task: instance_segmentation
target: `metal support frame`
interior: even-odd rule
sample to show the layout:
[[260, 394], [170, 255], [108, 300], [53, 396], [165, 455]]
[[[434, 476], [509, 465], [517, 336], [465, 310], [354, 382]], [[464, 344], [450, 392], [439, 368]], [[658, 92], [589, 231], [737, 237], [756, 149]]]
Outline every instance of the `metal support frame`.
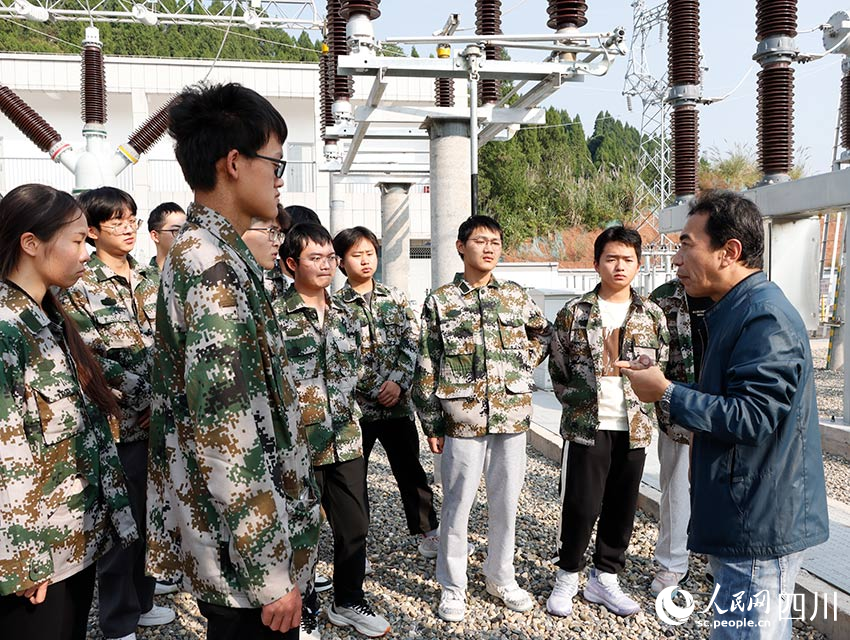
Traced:
[[324, 23], [323, 17], [313, 0], [224, 0], [213, 12], [211, 3], [169, 3], [164, 0], [144, 0], [140, 2], [117, 0], [120, 10], [99, 10], [97, 2], [92, 9], [74, 0], [15, 0], [5, 6], [0, 3], [0, 19], [18, 19], [38, 22], [63, 21], [126, 23], [137, 23], [153, 26], [157, 24], [246, 27], [253, 30], [261, 28], [322, 30]]

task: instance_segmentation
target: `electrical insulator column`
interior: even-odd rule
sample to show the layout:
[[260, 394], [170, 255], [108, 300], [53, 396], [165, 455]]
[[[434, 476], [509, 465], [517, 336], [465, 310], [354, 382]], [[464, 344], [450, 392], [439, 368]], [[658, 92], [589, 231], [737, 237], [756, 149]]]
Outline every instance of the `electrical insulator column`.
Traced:
[[699, 0], [668, 0], [668, 72], [670, 89], [666, 100], [672, 107], [673, 192], [677, 201], [682, 202], [694, 197], [697, 189], [699, 115], [697, 105], [701, 97], [700, 58], [700, 12]]
[[[450, 78], [437, 78], [435, 81], [435, 106], [440, 107], [451, 107], [455, 105], [454, 84], [454, 80]], [[451, 57], [451, 49], [449, 44], [442, 44], [437, 47], [437, 58], [442, 59], [447, 59]]]
[[758, 77], [758, 152], [760, 169], [764, 175], [762, 184], [787, 181], [793, 164], [793, 111], [794, 71], [791, 65], [798, 53], [794, 39], [797, 33], [797, 0], [757, 0], [756, 21], [756, 31], [759, 44], [753, 57], [762, 67]]
[[[489, 36], [501, 34], [501, 0], [476, 0], [476, 34]], [[480, 104], [496, 104], [500, 97], [499, 84], [497, 80], [491, 79], [485, 79], [480, 82]], [[500, 47], [488, 44], [485, 48], [485, 60], [497, 60], [501, 54]]]

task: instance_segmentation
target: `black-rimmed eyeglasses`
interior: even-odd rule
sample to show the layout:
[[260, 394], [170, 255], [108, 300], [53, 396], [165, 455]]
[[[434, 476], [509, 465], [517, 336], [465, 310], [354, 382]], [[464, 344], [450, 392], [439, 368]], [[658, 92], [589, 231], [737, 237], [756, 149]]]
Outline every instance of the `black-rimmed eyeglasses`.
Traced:
[[276, 178], [281, 179], [283, 176], [287, 163], [286, 159], [272, 157], [254, 153], [254, 156], [258, 158], [265, 159], [272, 162], [276, 164], [275, 173]]

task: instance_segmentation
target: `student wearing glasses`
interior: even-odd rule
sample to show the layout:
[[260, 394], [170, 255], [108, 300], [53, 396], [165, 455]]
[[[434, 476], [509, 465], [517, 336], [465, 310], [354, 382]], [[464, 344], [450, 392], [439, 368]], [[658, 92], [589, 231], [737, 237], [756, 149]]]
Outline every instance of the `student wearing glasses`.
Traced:
[[136, 204], [131, 195], [112, 187], [101, 187], [82, 194], [78, 201], [86, 216], [88, 227], [88, 241], [96, 246], [82, 277], [62, 295], [62, 301], [85, 342], [101, 359], [109, 384], [118, 398], [122, 413], [116, 439], [119, 457], [125, 472], [129, 497], [138, 528], [143, 537], [128, 548], [115, 548], [98, 561], [100, 627], [105, 638], [134, 639], [137, 626], [151, 626], [169, 623], [176, 617], [171, 609], [153, 605], [155, 580], [145, 575], [145, 529], [148, 438], [151, 406], [151, 373], [158, 278], [158, 271], [152, 266], [139, 264], [130, 254], [135, 245], [139, 223]]
[[[334, 537], [334, 602], [327, 610], [328, 619], [336, 626], [351, 626], [368, 637], [382, 636], [390, 630], [387, 620], [373, 611], [364, 596], [363, 583], [365, 574], [368, 513], [365, 464], [359, 421], [362, 412], [355, 399], [355, 389], [362, 370], [359, 322], [343, 303], [330, 297], [327, 291], [340, 262], [328, 231], [320, 225], [305, 223], [290, 228], [279, 255], [294, 281], [283, 296], [275, 299], [274, 308], [283, 331], [289, 368], [297, 388], [302, 418], [312, 455], [313, 470], [320, 490], [321, 500]], [[302, 615], [302, 629], [316, 628], [318, 611], [316, 594], [312, 592], [305, 597], [305, 611]]]
[[157, 271], [161, 271], [167, 255], [178, 233], [186, 221], [185, 211], [177, 204], [173, 202], [164, 202], [155, 207], [149, 214], [147, 223], [150, 236], [156, 246], [156, 256], [151, 259], [150, 266], [155, 266]]

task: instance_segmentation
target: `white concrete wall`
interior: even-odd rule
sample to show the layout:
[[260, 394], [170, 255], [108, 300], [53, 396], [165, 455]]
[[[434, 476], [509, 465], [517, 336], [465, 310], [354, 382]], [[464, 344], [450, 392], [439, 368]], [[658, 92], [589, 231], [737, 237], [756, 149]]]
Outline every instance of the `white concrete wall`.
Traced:
[[[284, 184], [282, 199], [286, 204], [303, 204], [316, 210], [327, 225], [329, 219], [328, 174], [317, 170], [322, 148], [318, 123], [318, 68], [313, 64], [219, 61], [208, 77], [210, 82], [237, 81], [269, 98], [288, 121], [287, 157], [306, 156], [307, 160], [293, 160], [287, 170], [290, 184]], [[108, 149], [112, 150], [127, 139], [134, 129], [184, 86], [201, 81], [209, 69], [210, 61], [108, 57], [105, 61], [108, 111], [107, 130]], [[78, 56], [0, 53], [0, 79], [48, 121], [76, 149], [83, 149], [80, 109], [80, 60]], [[170, 140], [166, 137], [114, 180], [114, 185], [131, 193], [139, 204], [140, 216], [146, 218], [148, 211], [162, 201], [174, 201], [184, 206], [191, 200], [191, 194], [174, 159]], [[75, 180], [66, 169], [54, 163], [0, 113], [0, 194], [27, 182], [43, 182], [71, 192]], [[365, 225], [380, 237], [380, 194], [376, 187], [365, 185], [341, 185], [337, 189], [345, 203], [345, 225]], [[433, 80], [392, 78], [385, 94], [387, 104], [433, 104]], [[411, 238], [430, 237], [430, 197], [426, 187], [415, 185], [410, 192]], [[144, 260], [154, 252], [148, 233], [140, 233], [135, 255]], [[354, 105], [360, 102], [357, 90], [367, 93], [371, 79], [356, 78]]]

